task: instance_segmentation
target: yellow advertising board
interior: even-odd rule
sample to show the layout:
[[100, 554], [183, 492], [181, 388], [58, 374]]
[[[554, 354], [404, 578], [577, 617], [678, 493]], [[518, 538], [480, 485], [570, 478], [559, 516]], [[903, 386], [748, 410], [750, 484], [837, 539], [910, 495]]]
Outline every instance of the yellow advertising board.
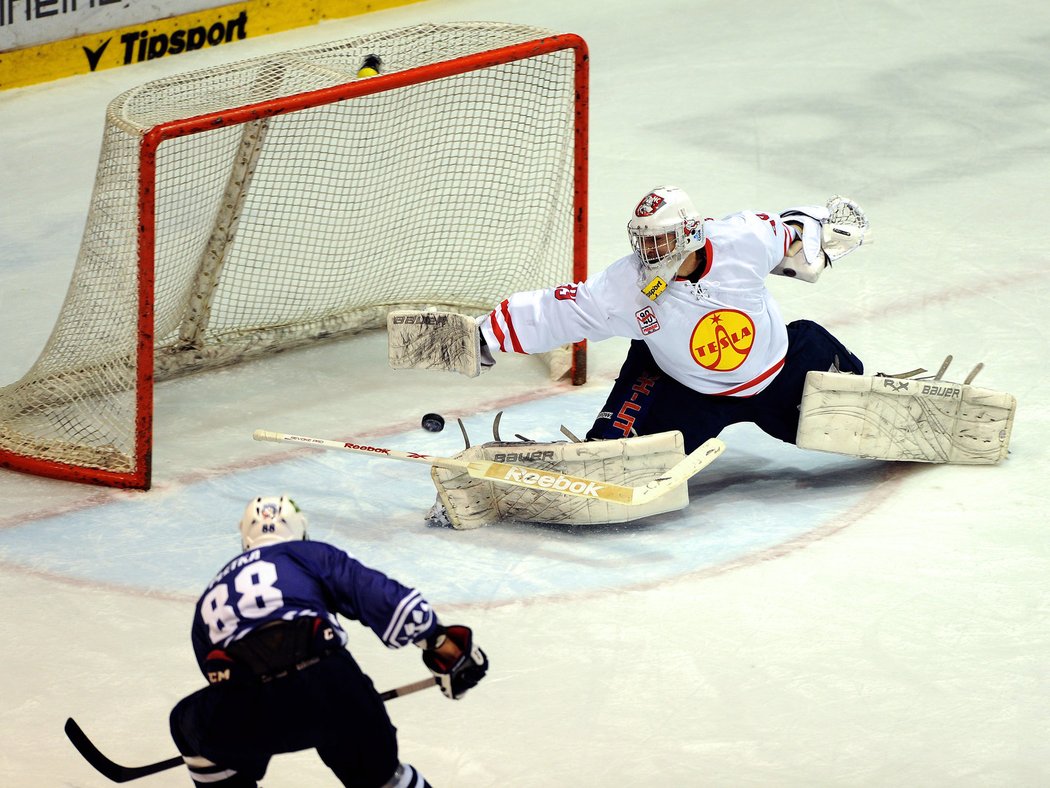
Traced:
[[324, 19], [342, 18], [407, 4], [419, 0], [335, 0], [325, 3], [289, 3], [278, 0], [246, 0], [242, 2], [36, 45], [0, 52], [0, 89], [25, 86], [64, 77], [128, 65], [158, 58], [176, 56], [182, 53], [314, 24]]

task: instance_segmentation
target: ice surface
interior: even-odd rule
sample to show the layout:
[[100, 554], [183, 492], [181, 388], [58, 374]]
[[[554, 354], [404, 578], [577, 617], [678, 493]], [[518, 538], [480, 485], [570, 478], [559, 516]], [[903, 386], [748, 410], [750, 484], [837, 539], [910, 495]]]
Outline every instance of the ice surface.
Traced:
[[[978, 385], [1012, 392], [1019, 402], [1010, 458], [995, 467], [891, 465], [800, 451], [744, 426], [726, 431], [727, 453], [691, 483], [691, 508], [627, 527], [500, 526], [469, 532], [426, 528], [421, 517], [434, 498], [425, 467], [251, 442], [258, 427], [440, 453], [461, 448], [455, 417], [462, 417], [476, 443], [488, 438], [493, 414], [503, 409], [502, 433], [557, 440], [559, 423], [584, 432], [623, 359], [624, 341], [592, 345], [587, 387], [549, 387], [539, 363], [509, 358], [477, 380], [387, 370], [382, 336], [368, 336], [161, 385], [156, 394], [155, 488], [149, 493], [105, 490], [0, 471], [0, 593], [6, 605], [0, 645], [0, 785], [106, 786], [65, 740], [61, 724], [71, 714], [110, 757], [133, 766], [174, 755], [166, 724], [169, 707], [201, 684], [188, 643], [192, 602], [214, 572], [237, 551], [236, 520], [253, 495], [290, 492], [309, 510], [313, 532], [424, 591], [447, 621], [470, 623], [493, 662], [488, 679], [459, 704], [428, 691], [389, 702], [404, 755], [438, 787], [683, 786], [1042, 786], [1050, 784], [1050, 550], [1046, 524], [1050, 255], [1045, 248], [1045, 207], [1050, 199], [1050, 7], [1026, 2], [823, 2], [785, 6], [667, 1], [644, 4], [430, 0], [397, 9], [1, 94], [0, 311], [4, 318], [0, 383], [15, 381], [39, 354], [61, 305], [82, 232], [108, 100], [135, 84], [178, 71], [423, 21], [488, 19], [532, 24], [583, 35], [591, 50], [590, 254], [593, 271], [623, 254], [627, 210], [651, 185], [677, 183], [707, 215], [820, 202], [835, 192], [857, 198], [871, 219], [877, 242], [838, 263], [818, 284], [772, 280], [786, 318], [810, 317], [827, 325], [875, 371], [934, 368], [952, 352], [956, 379], [984, 361]], [[388, 652], [364, 629], [353, 627], [351, 649], [383, 689], [426, 675], [416, 653]], [[274, 759], [265, 786], [334, 786], [335, 780], [311, 752]], [[442, 412], [449, 425], [438, 435], [418, 427], [423, 413]], [[151, 786], [190, 784], [178, 769], [148, 779]]]

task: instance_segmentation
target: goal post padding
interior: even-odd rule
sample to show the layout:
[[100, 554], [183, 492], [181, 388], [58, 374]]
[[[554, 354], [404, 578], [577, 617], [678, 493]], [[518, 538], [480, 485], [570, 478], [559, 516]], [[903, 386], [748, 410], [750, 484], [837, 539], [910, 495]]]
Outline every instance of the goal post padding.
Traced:
[[[153, 381], [384, 325], [389, 309], [435, 307], [482, 315], [509, 293], [585, 279], [588, 62], [586, 44], [577, 36], [496, 22], [413, 26], [150, 81], [117, 97], [108, 108], [99, 165], [80, 253], [59, 319], [37, 362], [21, 380], [0, 389], [0, 465], [59, 478], [144, 489], [151, 485]], [[585, 379], [585, 343], [551, 354], [552, 375]], [[365, 57], [375, 52], [383, 59], [379, 76], [355, 77]]]

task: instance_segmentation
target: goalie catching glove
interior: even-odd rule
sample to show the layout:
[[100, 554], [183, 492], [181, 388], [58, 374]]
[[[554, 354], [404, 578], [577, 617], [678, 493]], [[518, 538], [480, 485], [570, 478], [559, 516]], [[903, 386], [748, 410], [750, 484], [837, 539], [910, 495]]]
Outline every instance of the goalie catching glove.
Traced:
[[866, 243], [871, 243], [870, 223], [860, 206], [849, 198], [836, 196], [829, 199], [825, 207], [807, 206], [788, 209], [781, 212], [781, 218], [787, 224], [793, 225], [800, 237], [791, 244], [785, 256], [770, 273], [803, 280], [810, 283], [815, 282], [825, 268]]
[[452, 699], [459, 699], [485, 676], [488, 668], [488, 659], [482, 650], [473, 644], [473, 634], [471, 628], [461, 625], [454, 625], [449, 627], [439, 626], [435, 635], [424, 642], [419, 643], [424, 649], [422, 658], [425, 665], [433, 674], [443, 694]]

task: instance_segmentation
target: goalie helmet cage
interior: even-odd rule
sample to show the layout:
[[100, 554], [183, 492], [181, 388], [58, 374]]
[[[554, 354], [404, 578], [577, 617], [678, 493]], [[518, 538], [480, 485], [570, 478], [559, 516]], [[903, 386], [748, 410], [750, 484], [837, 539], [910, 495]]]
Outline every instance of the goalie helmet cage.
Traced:
[[[62, 479], [141, 489], [150, 487], [154, 380], [383, 325], [389, 309], [438, 307], [475, 315], [486, 313], [508, 293], [586, 279], [586, 226], [588, 59], [586, 44], [580, 37], [522, 26], [479, 22], [415, 26], [271, 55], [153, 81], [120, 95], [109, 105], [89, 216], [72, 280], [55, 327], [38, 360], [22, 379], [0, 389], [0, 466]], [[562, 370], [577, 384], [585, 380], [585, 342], [553, 354], [552, 377]], [[379, 76], [356, 77], [366, 57], [374, 53], [382, 59]]]

